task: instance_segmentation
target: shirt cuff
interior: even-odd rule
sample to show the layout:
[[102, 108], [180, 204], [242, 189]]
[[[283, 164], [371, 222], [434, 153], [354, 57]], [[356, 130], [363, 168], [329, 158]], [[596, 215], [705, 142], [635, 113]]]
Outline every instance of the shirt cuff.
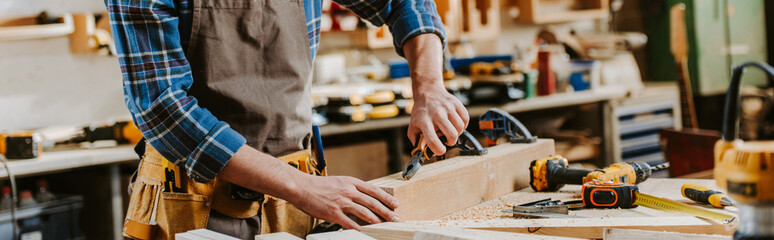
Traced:
[[185, 164], [188, 176], [196, 182], [205, 183], [214, 179], [236, 152], [246, 143], [246, 139], [224, 122], [220, 122], [214, 127], [191, 154]]
[[439, 16], [432, 14], [422, 14], [418, 15], [405, 16], [397, 19], [390, 25], [391, 32], [393, 36], [393, 41], [397, 54], [405, 58], [405, 55], [403, 51], [403, 45], [409, 40], [421, 34], [432, 33], [437, 35], [443, 43], [443, 47], [445, 50], [447, 43], [445, 30]]

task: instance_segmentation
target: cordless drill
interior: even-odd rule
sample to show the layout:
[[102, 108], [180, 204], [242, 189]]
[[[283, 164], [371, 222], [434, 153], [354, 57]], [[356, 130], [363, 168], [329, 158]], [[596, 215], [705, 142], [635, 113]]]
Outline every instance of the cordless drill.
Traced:
[[668, 167], [668, 163], [651, 167], [652, 166], [645, 162], [617, 163], [611, 165], [603, 169], [592, 170], [584, 169], [574, 169], [568, 168], [568, 163], [567, 159], [559, 155], [551, 157], [532, 161], [530, 165], [530, 186], [536, 191], [557, 191], [566, 184], [575, 184], [580, 185], [589, 182], [595, 181], [610, 182], [610, 181], [631, 184], [638, 184], [649, 178], [653, 170], [662, 169]]

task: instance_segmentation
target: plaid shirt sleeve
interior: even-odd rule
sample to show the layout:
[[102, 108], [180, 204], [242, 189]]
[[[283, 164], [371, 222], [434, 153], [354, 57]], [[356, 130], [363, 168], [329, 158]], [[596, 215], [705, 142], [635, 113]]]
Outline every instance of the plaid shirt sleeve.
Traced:
[[432, 33], [439, 36], [445, 47], [446, 45], [446, 34], [440, 17], [437, 12], [435, 4], [433, 0], [333, 0], [333, 1], [350, 10], [360, 17], [367, 20], [376, 26], [380, 26], [384, 24], [388, 25], [393, 36], [393, 43], [397, 53], [401, 56], [405, 57], [402, 46], [405, 42], [418, 35], [428, 33]]
[[111, 26], [116, 44], [116, 49], [123, 76], [123, 85], [125, 102], [135, 122], [149, 144], [166, 158], [175, 164], [184, 167], [189, 177], [198, 182], [208, 182], [218, 174], [233, 155], [246, 141], [244, 137], [235, 131], [226, 123], [219, 120], [206, 109], [200, 107], [194, 97], [186, 94], [193, 82], [190, 66], [183, 52], [180, 35], [178, 28], [180, 11], [188, 11], [186, 0], [104, 0], [111, 20]]

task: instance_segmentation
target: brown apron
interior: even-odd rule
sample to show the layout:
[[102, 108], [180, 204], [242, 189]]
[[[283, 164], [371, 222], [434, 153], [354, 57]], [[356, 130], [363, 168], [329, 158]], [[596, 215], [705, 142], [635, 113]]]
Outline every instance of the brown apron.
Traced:
[[[304, 15], [303, 0], [194, 0], [191, 35], [186, 55], [191, 67], [194, 81], [189, 93], [197, 99], [200, 107], [205, 108], [245, 137], [248, 145], [273, 156], [281, 156], [308, 148], [311, 136], [311, 115], [312, 103], [310, 95], [312, 60]], [[193, 210], [207, 213], [184, 217], [197, 220], [175, 227], [161, 226], [162, 232], [156, 235], [170, 237], [175, 232], [204, 227], [233, 236], [252, 239], [256, 233], [284, 231], [298, 235], [306, 234], [313, 226], [315, 220], [284, 201], [267, 196], [263, 202], [258, 202], [229, 199], [226, 193], [227, 183], [217, 178], [211, 182], [204, 184], [187, 181], [188, 194], [199, 200], [182, 208], [187, 211]], [[149, 157], [147, 152], [138, 171], [138, 181], [132, 185], [133, 190], [127, 221], [133, 216], [142, 220], [149, 220], [151, 206], [143, 206], [144, 201], [153, 201], [159, 174], [156, 156]], [[166, 221], [166, 216], [178, 216], [169, 209], [172, 204], [164, 204], [165, 199], [173, 199], [172, 194], [163, 193], [160, 198], [159, 213], [168, 213], [157, 217]], [[152, 168], [143, 174], [142, 168]], [[133, 212], [132, 202], [139, 213]]]
[[[194, 0], [191, 38], [186, 54], [191, 66], [194, 82], [189, 93], [197, 98], [200, 106], [207, 109], [246, 138], [248, 145], [273, 156], [278, 156], [308, 148], [311, 135], [311, 115], [312, 103], [310, 95], [312, 61], [304, 12], [303, 0]], [[215, 202], [214, 211], [221, 213], [213, 214], [207, 227], [213, 230], [252, 238], [259, 229], [252, 227], [259, 222], [256, 216], [240, 216], [221, 208]], [[242, 218], [254, 218], [242, 220], [233, 219], [227, 216]]]

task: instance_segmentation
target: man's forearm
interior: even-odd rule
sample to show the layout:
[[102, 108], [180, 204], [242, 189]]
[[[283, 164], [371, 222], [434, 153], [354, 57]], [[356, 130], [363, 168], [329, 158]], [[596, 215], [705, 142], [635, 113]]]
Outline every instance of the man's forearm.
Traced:
[[440, 88], [444, 88], [442, 74], [442, 57], [443, 45], [439, 37], [434, 34], [422, 34], [407, 41], [403, 47], [409, 66], [411, 73], [413, 94], [420, 96], [430, 88], [435, 89]]
[[225, 166], [218, 176], [226, 181], [263, 193], [283, 199], [292, 199], [301, 195], [299, 192], [299, 186], [300, 178], [304, 177], [302, 173], [281, 161], [267, 154], [261, 152], [247, 145], [243, 145], [234, 155]]
[[[408, 138], [414, 143], [416, 136], [420, 133], [424, 134], [426, 142], [436, 155], [444, 154], [446, 150], [445, 145], [449, 146], [455, 143], [458, 137], [467, 126], [469, 119], [469, 115], [463, 104], [445, 89], [442, 76], [442, 43], [436, 34], [422, 34], [409, 40], [404, 44], [403, 48], [411, 73], [414, 104], [408, 131]], [[437, 129], [446, 137], [447, 143], [442, 143], [436, 133]]]
[[312, 216], [337, 223], [349, 229], [360, 229], [359, 225], [350, 218], [350, 215], [370, 223], [378, 223], [385, 219], [392, 221], [399, 221], [398, 217], [391, 209], [398, 207], [397, 200], [379, 188], [352, 177], [334, 176], [324, 177], [309, 175], [301, 172], [275, 158], [244, 144], [236, 153], [225, 166], [218, 176], [226, 181], [285, 200], [296, 207]]

